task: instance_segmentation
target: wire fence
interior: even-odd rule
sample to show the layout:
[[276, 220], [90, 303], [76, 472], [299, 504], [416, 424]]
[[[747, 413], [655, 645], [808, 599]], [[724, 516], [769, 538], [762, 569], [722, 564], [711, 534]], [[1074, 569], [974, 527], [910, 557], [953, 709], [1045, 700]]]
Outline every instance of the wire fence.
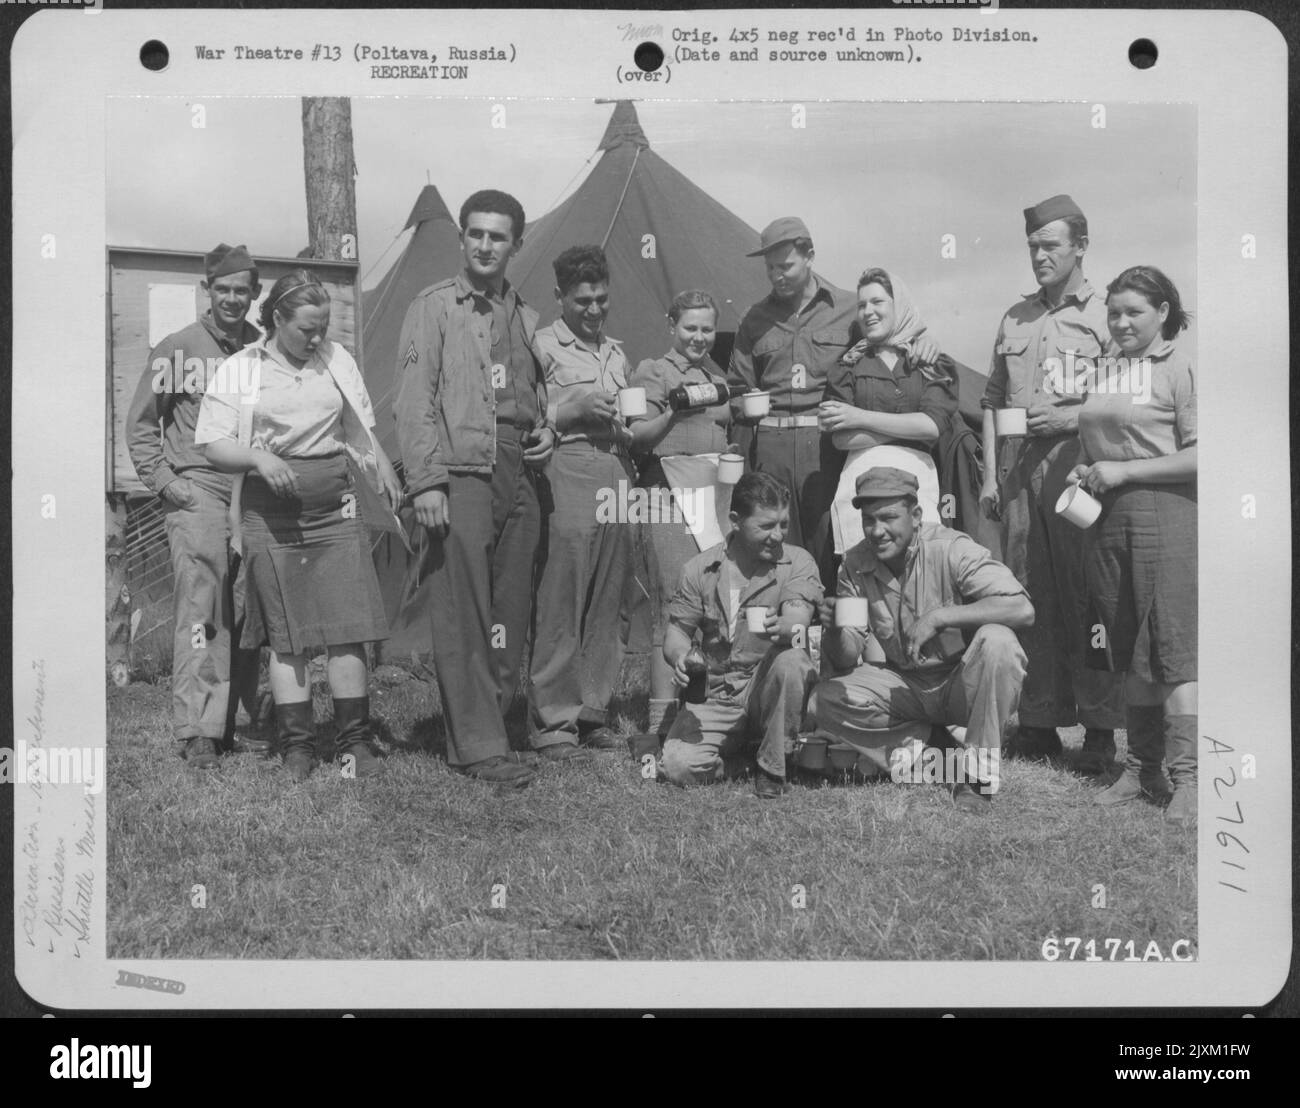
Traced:
[[128, 500], [125, 537], [126, 557], [126, 585], [130, 595], [133, 629], [131, 637], [132, 670], [146, 674], [170, 671], [172, 657], [173, 605], [173, 573], [163, 514], [159, 502], [152, 498], [141, 500]]

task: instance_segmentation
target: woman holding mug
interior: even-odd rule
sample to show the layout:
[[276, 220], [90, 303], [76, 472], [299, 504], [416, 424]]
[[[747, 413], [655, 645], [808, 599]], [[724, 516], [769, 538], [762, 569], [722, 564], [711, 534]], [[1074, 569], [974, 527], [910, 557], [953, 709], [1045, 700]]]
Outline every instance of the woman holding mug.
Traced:
[[[713, 385], [726, 390], [726, 377], [710, 357], [716, 336], [718, 305], [706, 291], [690, 290], [675, 295], [668, 312], [671, 349], [660, 358], [643, 360], [629, 379], [629, 385], [646, 389], [646, 416], [631, 418], [632, 447], [636, 453], [652, 452], [652, 460], [641, 473], [640, 486], [664, 490], [659, 501], [662, 506], [673, 496], [673, 504], [684, 517], [686, 510], [704, 510], [725, 517], [730, 502], [720, 505], [697, 493], [720, 488], [714, 484], [717, 456], [727, 449], [731, 409], [726, 401], [711, 407], [675, 410], [670, 405], [668, 392], [681, 385]], [[713, 544], [699, 545], [683, 519], [653, 519], [647, 526], [656, 568], [658, 604], [652, 638], [649, 713], [649, 732], [664, 735], [673, 721], [667, 718], [676, 699], [673, 671], [661, 654], [668, 621], [668, 603], [677, 589], [685, 562]], [[694, 493], [691, 505], [681, 505], [669, 489]], [[694, 479], [682, 481], [682, 473], [693, 474]]]
[[1161, 271], [1148, 265], [1125, 269], [1107, 288], [1108, 326], [1122, 356], [1101, 361], [1079, 413], [1079, 436], [1084, 460], [1068, 477], [1101, 500], [1101, 516], [1089, 533], [1085, 564], [1089, 593], [1105, 638], [1106, 668], [1126, 674], [1128, 754], [1123, 775], [1097, 798], [1099, 804], [1112, 805], [1167, 793], [1162, 766], [1167, 759], [1174, 790], [1165, 818], [1185, 824], [1195, 821], [1197, 800], [1197, 437], [1195, 376], [1190, 358], [1173, 340], [1188, 324], [1177, 288]]
[[857, 478], [870, 468], [889, 465], [917, 476], [923, 523], [940, 523], [938, 473], [931, 451], [958, 405], [955, 363], [946, 355], [938, 354], [905, 284], [897, 276], [879, 268], [869, 268], [858, 281], [858, 318], [864, 337], [843, 356], [828, 381], [819, 413], [822, 431], [831, 434], [835, 447], [848, 451], [831, 513], [836, 553], [840, 555], [864, 539], [860, 515], [852, 505]]
[[395, 511], [403, 495], [395, 471], [373, 435], [374, 420], [370, 400], [356, 363], [344, 348], [326, 338], [331, 315], [329, 294], [315, 274], [297, 269], [276, 282], [262, 306], [260, 320], [266, 336], [226, 361], [216, 372], [219, 387], [205, 393], [194, 436], [215, 468], [242, 475], [240, 539], [248, 580], [247, 612], [242, 641], [248, 648], [269, 642], [271, 686], [285, 767], [292, 780], [305, 780], [315, 765], [315, 734], [306, 651], [325, 647], [340, 757], [351, 758], [352, 776], [368, 776], [380, 770], [372, 749], [364, 643], [384, 639], [388, 633], [383, 604], [359, 507], [358, 481], [369, 481]]

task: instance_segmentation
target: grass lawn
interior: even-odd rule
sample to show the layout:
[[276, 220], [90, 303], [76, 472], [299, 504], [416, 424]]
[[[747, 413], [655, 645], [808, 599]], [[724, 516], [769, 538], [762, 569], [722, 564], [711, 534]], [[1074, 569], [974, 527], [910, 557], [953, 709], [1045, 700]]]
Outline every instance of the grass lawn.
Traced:
[[[598, 753], [586, 764], [542, 767], [532, 788], [504, 794], [451, 773], [444, 765], [434, 686], [386, 666], [372, 687], [372, 706], [388, 756], [383, 777], [359, 783], [326, 766], [303, 785], [289, 785], [277, 763], [237, 754], [206, 775], [193, 772], [171, 751], [168, 680], [109, 689], [108, 952], [112, 958], [399, 959], [885, 959], [912, 960], [1037, 959], [1047, 935], [1102, 939], [1133, 940], [1139, 955], [1153, 938], [1165, 954], [1179, 938], [1196, 944], [1195, 832], [1166, 825], [1159, 809], [1141, 802], [1108, 811], [1091, 805], [1095, 784], [1062, 768], [1004, 763], [1002, 788], [985, 820], [958, 812], [941, 786], [882, 783], [797, 786], [781, 802], [758, 801], [746, 780], [686, 791], [645, 779], [626, 753]], [[644, 726], [644, 701], [625, 693], [615, 706], [621, 731]], [[634, 654], [625, 662], [621, 689], [645, 688], [646, 657]], [[519, 705], [510, 720], [516, 746], [523, 746]], [[204, 886], [205, 907], [192, 907], [195, 884]], [[1105, 908], [1093, 907], [1096, 885], [1104, 885]], [[318, 685], [317, 719], [330, 713]], [[803, 887], [805, 907], [793, 907], [797, 885]]]

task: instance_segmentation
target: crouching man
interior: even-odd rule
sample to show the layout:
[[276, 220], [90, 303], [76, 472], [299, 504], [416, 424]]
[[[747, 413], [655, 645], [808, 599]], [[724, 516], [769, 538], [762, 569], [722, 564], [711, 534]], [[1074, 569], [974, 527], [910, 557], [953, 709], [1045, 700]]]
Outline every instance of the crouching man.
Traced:
[[[916, 476], [892, 467], [875, 467], [858, 477], [853, 505], [861, 510], [866, 539], [846, 552], [836, 585], [840, 597], [866, 598], [870, 628], [833, 626], [834, 601], [822, 604], [823, 655], [838, 674], [818, 684], [809, 709], [820, 731], [850, 744], [899, 775], [898, 758], [890, 766], [886, 749], [916, 727], [925, 735], [931, 725], [964, 725], [966, 748], [976, 756], [946, 760], [965, 780], [951, 781], [955, 804], [968, 811], [985, 814], [997, 785], [997, 766], [1004, 728], [1017, 707], [1027, 661], [1015, 632], [1033, 624], [1034, 611], [1026, 592], [1009, 569], [965, 533], [937, 524], [922, 525]], [[874, 637], [886, 659], [881, 665], [861, 662], [869, 637]], [[974, 632], [967, 646], [963, 631]]]
[[740, 754], [757, 743], [755, 794], [766, 799], [780, 797], [785, 787], [786, 743], [800, 732], [810, 691], [816, 682], [816, 669], [804, 647], [807, 631], [823, 595], [816, 563], [807, 551], [783, 542], [790, 523], [790, 492], [784, 483], [763, 472], [745, 475], [734, 487], [730, 517], [734, 529], [724, 542], [688, 560], [669, 608], [663, 653], [678, 687], [686, 689], [692, 684], [687, 662], [697, 630], [708, 675], [704, 702], [692, 703], [690, 693], [665, 739], [660, 766], [668, 780], [682, 787], [710, 782], [721, 774], [724, 758]]

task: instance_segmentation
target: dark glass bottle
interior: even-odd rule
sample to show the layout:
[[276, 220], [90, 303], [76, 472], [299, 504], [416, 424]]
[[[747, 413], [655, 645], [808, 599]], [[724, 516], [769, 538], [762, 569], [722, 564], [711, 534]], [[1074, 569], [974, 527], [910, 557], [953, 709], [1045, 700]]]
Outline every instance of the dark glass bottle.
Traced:
[[684, 691], [685, 702], [699, 704], [707, 701], [708, 670], [707, 663], [698, 647], [693, 646], [683, 661], [683, 667], [691, 678]]
[[713, 383], [690, 383], [677, 386], [669, 390], [667, 399], [671, 409], [677, 411], [705, 409], [741, 396], [746, 390], [739, 386], [718, 385]]

